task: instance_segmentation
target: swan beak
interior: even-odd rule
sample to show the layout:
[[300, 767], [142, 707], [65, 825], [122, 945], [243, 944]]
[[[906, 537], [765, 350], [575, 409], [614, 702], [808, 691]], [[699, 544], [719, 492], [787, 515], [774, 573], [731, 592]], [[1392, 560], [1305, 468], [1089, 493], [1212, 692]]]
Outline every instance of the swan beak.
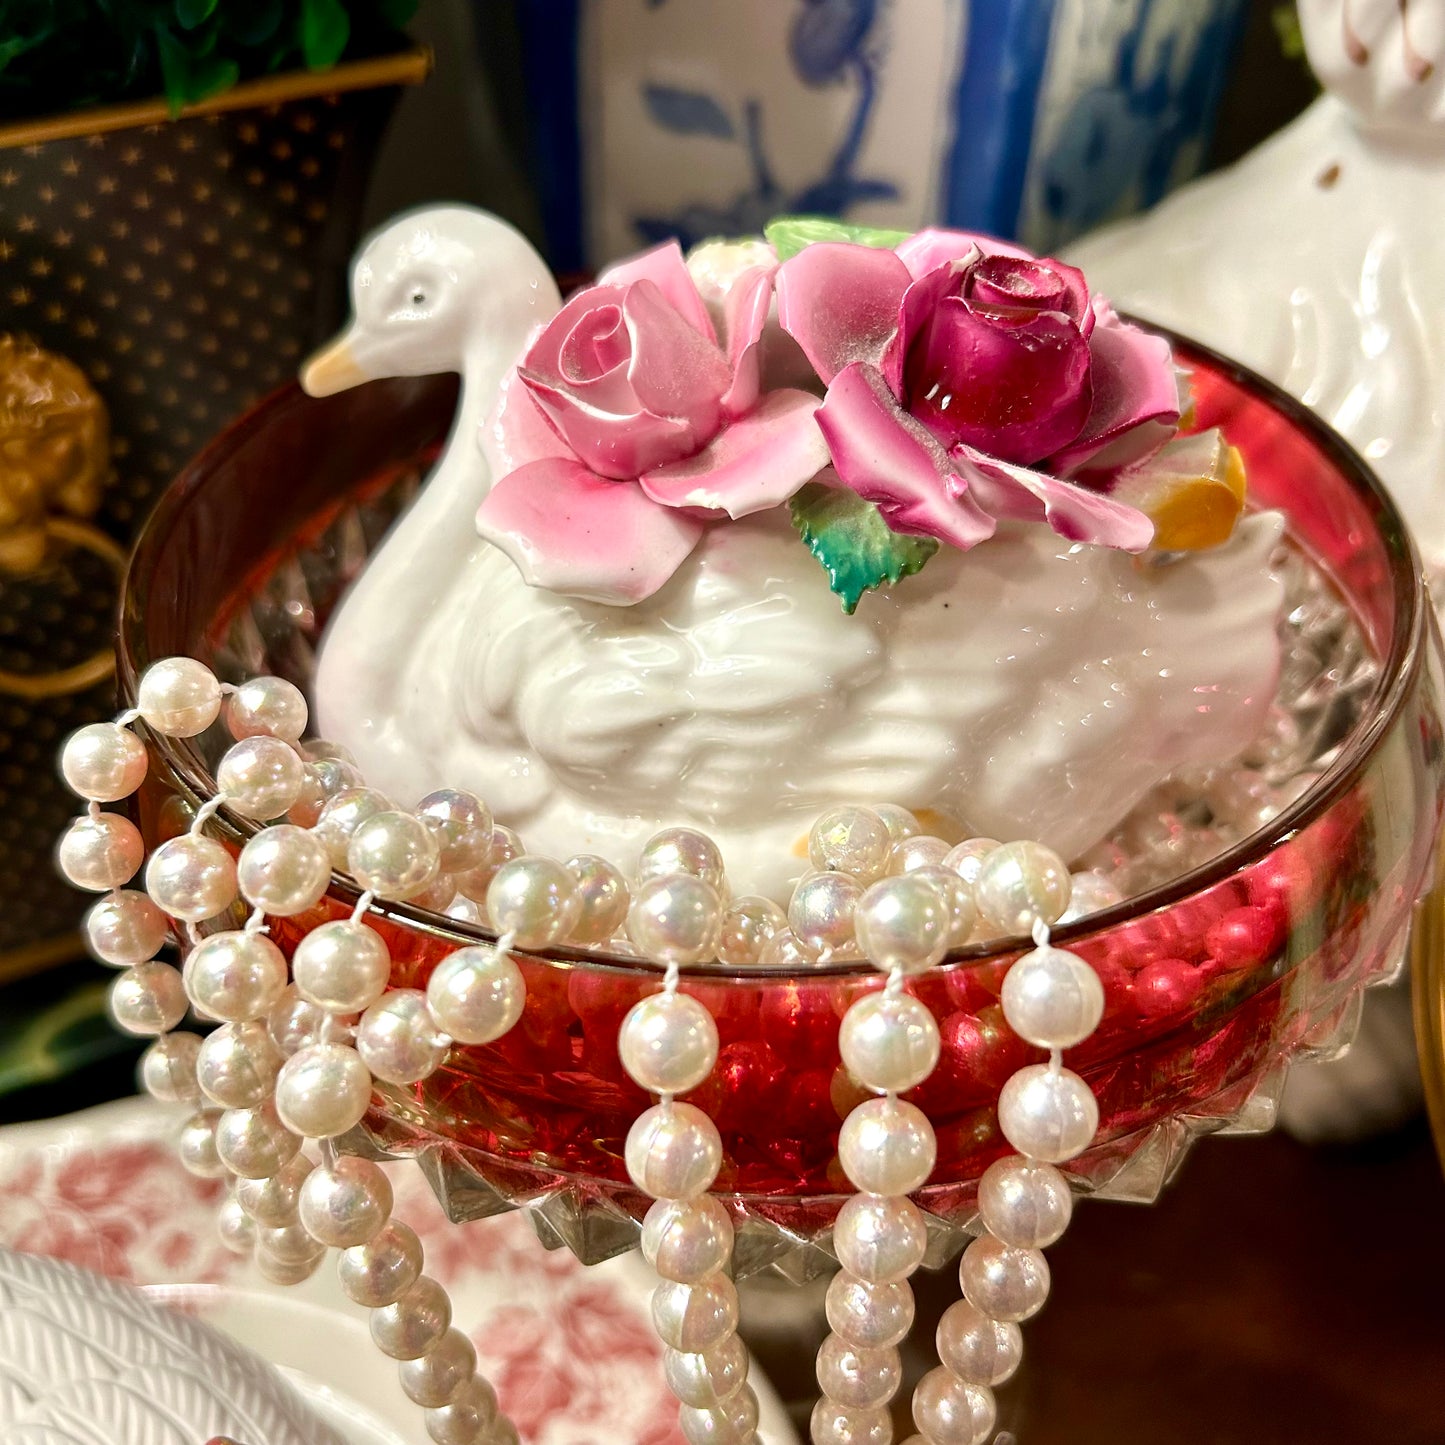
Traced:
[[300, 383], [304, 391], [314, 397], [323, 397], [345, 390], [370, 379], [357, 360], [352, 343], [352, 333], [348, 331], [315, 353], [304, 362], [300, 371]]

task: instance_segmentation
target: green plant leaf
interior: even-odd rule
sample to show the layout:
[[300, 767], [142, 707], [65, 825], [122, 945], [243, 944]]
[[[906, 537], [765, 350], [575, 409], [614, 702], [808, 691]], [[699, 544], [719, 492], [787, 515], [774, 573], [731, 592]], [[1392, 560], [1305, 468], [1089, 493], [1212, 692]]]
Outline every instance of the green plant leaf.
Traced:
[[174, 10], [176, 20], [183, 30], [192, 31], [209, 19], [218, 4], [218, 0], [174, 0]]
[[909, 236], [910, 232], [853, 225], [831, 218], [812, 216], [786, 216], [775, 219], [764, 228], [767, 240], [774, 246], [780, 260], [787, 260], [808, 245], [818, 242], [848, 242], [884, 249], [892, 249]]
[[806, 545], [827, 573], [831, 590], [842, 599], [844, 613], [853, 614], [864, 592], [917, 573], [939, 548], [936, 540], [895, 533], [887, 525], [876, 506], [849, 490], [810, 483], [793, 496], [790, 505], [793, 523]]
[[329, 69], [337, 63], [345, 49], [350, 35], [350, 20], [341, 0], [302, 0], [300, 23], [301, 46], [306, 67], [314, 71]]

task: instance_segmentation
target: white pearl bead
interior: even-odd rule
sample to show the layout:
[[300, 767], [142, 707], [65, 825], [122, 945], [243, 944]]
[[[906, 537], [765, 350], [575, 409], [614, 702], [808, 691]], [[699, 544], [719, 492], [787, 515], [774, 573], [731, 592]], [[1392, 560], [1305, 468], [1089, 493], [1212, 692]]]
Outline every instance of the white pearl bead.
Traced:
[[903, 840], [894, 845], [889, 858], [888, 871], [896, 875], [906, 874], [925, 867], [942, 866], [951, 850], [950, 845], [941, 838], [921, 834]]
[[389, 951], [381, 934], [357, 920], [343, 919], [324, 923], [307, 933], [297, 944], [292, 957], [292, 978], [301, 997], [333, 1013], [352, 1013], [366, 1009], [382, 995], [389, 980], [391, 964]]
[[132, 966], [115, 978], [109, 993], [109, 1007], [112, 1018], [120, 1028], [137, 1035], [152, 1036], [169, 1032], [185, 1017], [188, 1006], [185, 988], [178, 970], [167, 964], [153, 961]]
[[708, 1010], [695, 999], [681, 993], [659, 993], [638, 1001], [624, 1018], [619, 1037], [619, 1054], [625, 1070], [640, 1087], [656, 1094], [683, 1094], [698, 1086], [711, 1072], [718, 1054], [719, 1041], [716, 1025]]
[[394, 1302], [374, 1310], [369, 1321], [373, 1341], [382, 1352], [398, 1360], [415, 1359], [427, 1353], [446, 1333], [451, 1323], [451, 1303], [442, 1286], [426, 1275], [420, 1275]]
[[266, 736], [255, 736], [235, 743], [222, 758], [217, 771], [217, 789], [225, 803], [246, 817], [265, 820], [284, 815], [300, 795], [305, 776], [305, 765], [294, 749], [286, 742]]
[[428, 794], [417, 804], [414, 813], [433, 833], [438, 843], [440, 870], [446, 873], [464, 872], [487, 863], [490, 854], [494, 821], [489, 807], [473, 793], [455, 789], [441, 789]]
[[279, 1001], [287, 984], [287, 967], [284, 955], [263, 933], [230, 930], [210, 935], [193, 948], [184, 962], [185, 988], [198, 1009], [215, 1018], [230, 1021], [243, 1021], [263, 1016]]
[[992, 925], [1012, 935], [1028, 933], [1037, 918], [1053, 925], [1068, 906], [1071, 884], [1068, 868], [1055, 852], [1035, 842], [1021, 841], [1002, 845], [984, 857], [975, 882], [975, 898], [982, 916]]
[[443, 1063], [451, 1042], [449, 1037], [438, 1030], [427, 1008], [426, 995], [419, 990], [401, 989], [387, 992], [363, 1014], [357, 1028], [356, 1049], [369, 1070], [378, 1078], [394, 1084], [413, 1083], [430, 1076]]
[[897, 968], [916, 971], [935, 965], [944, 955], [952, 940], [952, 919], [949, 900], [925, 877], [909, 874], [883, 879], [869, 887], [858, 902], [854, 919], [859, 944], [866, 958], [881, 970]]
[[241, 1207], [259, 1226], [276, 1227], [296, 1222], [298, 1218], [300, 1189], [315, 1166], [299, 1152], [273, 1175], [251, 1179], [243, 1178], [235, 1181], [235, 1195]]
[[1052, 1165], [1014, 1156], [1009, 1156], [990, 1165], [980, 1180], [978, 1194], [979, 1213], [985, 1227], [1004, 1243], [1021, 1248], [1045, 1248], [1057, 1241], [1066, 1230], [1072, 1216], [1072, 1194], [1068, 1181]]
[[499, 1437], [494, 1427], [497, 1422], [497, 1403], [495, 1393], [487, 1381], [474, 1374], [459, 1385], [454, 1399], [444, 1406], [426, 1409], [425, 1418], [427, 1432], [436, 1445], [490, 1445]]
[[1008, 1142], [1022, 1155], [1056, 1164], [1071, 1159], [1088, 1147], [1098, 1129], [1098, 1106], [1086, 1082], [1067, 1069], [1053, 1072], [1048, 1065], [1032, 1065], [1016, 1071], [1005, 1084], [1000, 1095], [998, 1113], [1000, 1128]]
[[960, 1281], [966, 1299], [984, 1314], [995, 1320], [1018, 1322], [1028, 1319], [1040, 1309], [1046, 1301], [1050, 1284], [1050, 1272], [1043, 1253], [1033, 1249], [1016, 1249], [986, 1234], [971, 1242], [964, 1252], [960, 1265]]
[[1084, 959], [1069, 951], [1046, 945], [1023, 954], [1010, 968], [1002, 985], [1001, 1000], [1006, 1020], [1015, 1033], [1028, 1042], [1044, 1049], [1071, 1048], [1092, 1034], [1102, 1018], [1105, 999], [1100, 978]]
[[846, 1406], [823, 1396], [815, 1405], [810, 1422], [810, 1438], [813, 1445], [891, 1445], [893, 1438], [892, 1421], [887, 1409], [880, 1407], [861, 1408]]
[[719, 892], [723, 891], [724, 867], [720, 853], [713, 841], [703, 833], [687, 827], [674, 827], [661, 830], [655, 834], [642, 849], [636, 876], [639, 882], [679, 875], [685, 875], [701, 879]]
[[522, 1017], [526, 1000], [525, 980], [515, 961], [489, 944], [460, 949], [445, 958], [433, 972], [427, 987], [427, 1005], [435, 1025], [456, 1042], [471, 1045], [487, 1044], [507, 1034]]
[[142, 1057], [140, 1072], [142, 1087], [152, 1096], [164, 1102], [198, 1103], [201, 1098], [201, 1089], [197, 1079], [197, 1064], [202, 1045], [200, 1036], [187, 1032], [171, 1032], [156, 1038]]
[[352, 835], [348, 850], [348, 869], [360, 886], [385, 898], [404, 899], [426, 889], [439, 873], [439, 846], [435, 835], [424, 822], [407, 813], [392, 811], [375, 814], [361, 822]]
[[809, 857], [813, 867], [819, 871], [848, 873], [864, 883], [874, 881], [886, 870], [893, 842], [887, 827], [877, 812], [867, 807], [845, 806], [829, 810], [816, 821], [809, 835]]
[[806, 972], [815, 967], [817, 962], [815, 955], [800, 943], [785, 922], [783, 927], [763, 944], [757, 960], [759, 970], [777, 974], [794, 974]]
[[195, 1064], [195, 1073], [200, 1088], [211, 1101], [224, 1108], [251, 1108], [259, 1106], [274, 1090], [275, 1079], [282, 1060], [262, 1020], [226, 1023], [209, 1034], [200, 1045]]
[[309, 1261], [324, 1251], [324, 1245], [313, 1239], [298, 1222], [293, 1221], [282, 1225], [272, 1227], [258, 1226], [256, 1230], [256, 1245], [258, 1254], [269, 1256], [273, 1261], [284, 1264], [299, 1264]]
[[504, 863], [497, 871], [488, 889], [487, 906], [493, 925], [500, 934], [512, 934], [517, 945], [524, 948], [539, 948], [558, 941], [570, 932], [581, 908], [572, 876], [562, 864], [550, 858], [528, 855]]
[[129, 796], [141, 786], [147, 771], [147, 756], [143, 742], [127, 728], [112, 722], [100, 722], [81, 727], [66, 740], [61, 755], [61, 771], [67, 785], [82, 798], [101, 803], [114, 802]]
[[931, 1124], [921, 1111], [909, 1103], [887, 1097], [870, 1100], [853, 1109], [840, 1130], [838, 1156], [844, 1172], [857, 1189], [866, 1193], [894, 1195], [910, 1194], [925, 1183], [936, 1163], [936, 1141]]
[[922, 1213], [912, 1201], [900, 1195], [857, 1194], [847, 1200], [838, 1214], [833, 1233], [834, 1251], [844, 1270], [869, 1284], [891, 1283], [908, 1277], [920, 1266], [927, 1248], [927, 1231]]
[[884, 1348], [899, 1344], [911, 1331], [914, 1315], [914, 1297], [906, 1282], [898, 1281], [882, 1284], [870, 1284], [844, 1271], [834, 1276], [827, 1291], [826, 1312], [828, 1323], [835, 1334], [861, 1348]]
[[480, 927], [486, 926], [488, 920], [483, 905], [477, 903], [459, 891], [443, 911], [445, 917]]
[[594, 855], [577, 855], [567, 860], [565, 865], [574, 882], [579, 909], [566, 941], [583, 946], [607, 942], [625, 923], [631, 900], [630, 891], [621, 872], [605, 859]]
[[361, 824], [380, 813], [394, 811], [390, 802], [382, 793], [367, 787], [348, 787], [327, 799], [321, 807], [312, 830], [313, 835], [326, 851], [333, 868], [345, 872], [348, 867], [348, 851], [352, 837]]
[[944, 859], [944, 865], [959, 875], [971, 888], [976, 884], [984, 858], [1002, 846], [1001, 840], [980, 836], [965, 840], [951, 849]]
[[237, 867], [240, 892], [252, 905], [275, 917], [290, 917], [312, 908], [325, 893], [331, 877], [330, 859], [325, 849], [308, 831], [288, 822], [267, 827], [249, 839], [242, 850]]
[[1098, 872], [1086, 870], [1072, 874], [1070, 882], [1070, 899], [1068, 907], [1058, 920], [1061, 925], [1071, 923], [1122, 902], [1123, 894], [1119, 887], [1109, 878]]
[[1023, 1339], [1017, 1323], [992, 1319], [967, 1300], [960, 1300], [951, 1306], [941, 1318], [936, 1334], [936, 1346], [941, 1362], [958, 1378], [969, 1383], [992, 1387], [1003, 1384], [1016, 1372], [1022, 1357]]
[[283, 1063], [275, 1084], [276, 1111], [289, 1130], [306, 1138], [329, 1138], [343, 1134], [360, 1122], [370, 1104], [372, 1077], [356, 1050], [340, 1043], [322, 1043], [300, 1050]]
[[644, 1219], [640, 1244], [643, 1255], [663, 1279], [684, 1283], [696, 1283], [725, 1268], [731, 1257], [734, 1239], [733, 1227], [725, 1210], [719, 1202], [705, 1194], [688, 1200], [658, 1199], [650, 1208]]
[[921, 833], [922, 829], [917, 817], [910, 810], [894, 804], [874, 805], [873, 810], [884, 823], [890, 835], [890, 849], [905, 840]]
[[455, 880], [459, 893], [475, 901], [485, 904], [490, 884], [497, 871], [503, 864], [521, 856], [524, 851], [520, 838], [513, 830], [501, 825], [494, 825], [486, 861], [474, 868], [457, 874]]
[[684, 1405], [678, 1412], [678, 1423], [688, 1445], [749, 1445], [754, 1440], [759, 1417], [759, 1409], [754, 1392], [745, 1384], [727, 1400], [716, 1406], [702, 1409]]
[[638, 1188], [654, 1198], [692, 1199], [708, 1190], [722, 1165], [722, 1143], [716, 1127], [707, 1115], [689, 1104], [673, 1103], [653, 1106], [640, 1114], [629, 1130], [625, 1146], [625, 1161], [630, 1178]]
[[394, 1303], [420, 1277], [423, 1257], [422, 1247], [415, 1233], [399, 1221], [393, 1218], [374, 1238], [364, 1244], [347, 1248], [338, 1257], [338, 1275], [343, 1291], [354, 1303], [374, 1309]]
[[721, 921], [721, 905], [716, 890], [705, 880], [681, 874], [647, 880], [636, 890], [626, 925], [630, 939], [645, 956], [658, 962], [688, 965], [714, 958]]
[[240, 1207], [237, 1199], [227, 1198], [221, 1205], [218, 1217], [218, 1232], [224, 1246], [234, 1253], [244, 1255], [251, 1253], [255, 1245], [257, 1232], [254, 1222]]
[[429, 1352], [415, 1360], [402, 1362], [399, 1366], [399, 1376], [403, 1391], [412, 1402], [433, 1410], [445, 1406], [454, 1400], [473, 1377], [476, 1369], [476, 1351], [469, 1338], [459, 1329], [452, 1326]]
[[817, 1381], [823, 1394], [842, 1405], [861, 1408], [886, 1405], [896, 1392], [902, 1377], [901, 1359], [896, 1348], [869, 1349], [857, 1347], [836, 1335], [828, 1335], [819, 1350], [816, 1363]]
[[89, 949], [101, 961], [114, 966], [123, 966], [146, 961], [153, 957], [169, 939], [169, 922], [165, 915], [145, 893], [135, 890], [120, 890], [100, 899], [87, 912], [84, 925]]
[[718, 961], [731, 967], [745, 967], [758, 963], [764, 947], [771, 938], [787, 929], [786, 913], [775, 903], [766, 897], [747, 895], [733, 900], [723, 912], [717, 949]]
[[313, 1169], [303, 1183], [299, 1198], [299, 1215], [301, 1223], [312, 1237], [326, 1246], [343, 1249], [365, 1243], [379, 1233], [389, 1219], [393, 1203], [393, 1190], [385, 1173], [372, 1161], [353, 1156], [340, 1156], [335, 1163]]
[[300, 1049], [323, 1040], [342, 1041], [353, 1036], [357, 1018], [355, 1014], [335, 1015], [302, 997], [292, 983], [283, 991], [282, 996], [267, 1016], [268, 1032], [283, 1056], [289, 1057]]
[[216, 1127], [216, 1146], [218, 1154], [231, 1172], [243, 1178], [261, 1178], [278, 1172], [298, 1151], [301, 1139], [285, 1128], [276, 1112], [273, 1100], [251, 1109], [228, 1109], [221, 1114]]
[[315, 1274], [325, 1256], [325, 1250], [319, 1247], [312, 1256], [295, 1262], [279, 1260], [259, 1246], [255, 1256], [255, 1264], [260, 1274], [270, 1282], [283, 1286], [293, 1286], [301, 1283]]
[[220, 710], [222, 695], [220, 685], [212, 672], [202, 664], [188, 657], [176, 656], [153, 663], [141, 677], [137, 691], [137, 709], [148, 726], [165, 735], [184, 738], [198, 735], [214, 722]]
[[940, 1055], [939, 1027], [929, 1010], [916, 999], [904, 994], [894, 995], [881, 992], [858, 998], [846, 1012], [838, 1035], [842, 1059], [853, 1078], [866, 1087], [880, 1091], [905, 1092], [931, 1075]]
[[805, 948], [817, 953], [843, 954], [854, 947], [855, 927], [854, 914], [862, 894], [862, 886], [852, 875], [838, 872], [812, 874], [797, 885], [788, 908], [788, 920], [794, 935]]
[[216, 1129], [220, 1116], [215, 1110], [200, 1110], [189, 1118], [182, 1127], [178, 1140], [178, 1152], [181, 1162], [188, 1172], [200, 1178], [223, 1178], [228, 1171], [216, 1148]]
[[664, 1373], [669, 1389], [682, 1404], [701, 1409], [713, 1408], [731, 1398], [746, 1382], [749, 1364], [747, 1350], [740, 1338], [734, 1334], [704, 1353], [681, 1352], [669, 1348], [664, 1350]]
[[689, 1353], [705, 1352], [720, 1344], [737, 1330], [739, 1306], [737, 1291], [731, 1280], [720, 1274], [696, 1284], [665, 1282], [656, 1287], [652, 1297], [652, 1317], [658, 1334], [664, 1344], [676, 1350]]
[[144, 858], [144, 844], [138, 831], [129, 820], [117, 814], [100, 813], [95, 816], [83, 815], [75, 820], [61, 837], [57, 852], [57, 863], [62, 874], [73, 886], [87, 891], [102, 892], [121, 887], [134, 876]]
[[931, 1445], [984, 1445], [991, 1435], [996, 1421], [996, 1404], [991, 1390], [958, 1379], [945, 1368], [939, 1367], [927, 1374], [915, 1389], [912, 1406], [913, 1418], [918, 1429]]
[[961, 876], [946, 866], [930, 864], [914, 869], [911, 876], [928, 881], [939, 893], [948, 908], [949, 926], [948, 950], [963, 946], [969, 941], [977, 921], [977, 910], [971, 885], [965, 882]]
[[224, 700], [224, 713], [227, 727], [237, 740], [265, 734], [295, 744], [304, 734], [308, 719], [308, 710], [304, 695], [295, 685], [279, 677], [261, 676], [240, 684]]
[[219, 915], [235, 901], [237, 890], [236, 868], [230, 853], [218, 842], [198, 834], [186, 834], [167, 841], [152, 853], [145, 872], [145, 888], [158, 906], [173, 917], [185, 922], [200, 922]]
[[342, 744], [330, 740], [317, 738], [309, 741], [302, 745], [302, 752], [307, 759], [316, 762], [340, 761], [351, 767], [357, 767], [357, 759], [353, 752]]

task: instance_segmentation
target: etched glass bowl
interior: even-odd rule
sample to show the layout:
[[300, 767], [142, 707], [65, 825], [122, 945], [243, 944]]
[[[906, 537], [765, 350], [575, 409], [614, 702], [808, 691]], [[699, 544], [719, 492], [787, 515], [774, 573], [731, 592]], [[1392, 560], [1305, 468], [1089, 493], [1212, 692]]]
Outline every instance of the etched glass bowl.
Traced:
[[[1292, 543], [1334, 587], [1318, 627], [1351, 613], [1362, 641], [1349, 668], [1323, 650], [1290, 657], [1320, 728], [1342, 717], [1321, 777], [1275, 820], [1208, 864], [1054, 934], [1097, 968], [1108, 1002], [1101, 1029], [1069, 1057], [1099, 1099], [1102, 1123], [1093, 1147], [1067, 1167], [1081, 1191], [1139, 1201], [1154, 1197], [1197, 1135], [1268, 1128], [1289, 1060], [1339, 1051], [1351, 1038], [1363, 987], [1400, 967], [1415, 903], [1427, 885], [1445, 788], [1440, 709], [1441, 656], [1416, 557], [1397, 512], [1357, 456], [1297, 403], [1222, 359], [1177, 342], [1193, 373], [1200, 426], [1219, 425], [1246, 456], [1255, 502], [1285, 511]], [[438, 453], [455, 399], [450, 381], [381, 382], [317, 402], [288, 387], [241, 420], [190, 465], [156, 511], [140, 541], [124, 594], [120, 677], [131, 698], [139, 670], [156, 657], [187, 652], [231, 679], [271, 670], [306, 685], [327, 614]], [[595, 1261], [631, 1245], [647, 1201], [629, 1185], [621, 1157], [625, 1133], [646, 1100], [620, 1068], [615, 1041], [622, 1014], [660, 979], [635, 958], [559, 950], [520, 957], [529, 992], [522, 1023], [497, 1045], [456, 1049], [440, 1072], [415, 1087], [382, 1089], [354, 1144], [377, 1153], [416, 1155], [454, 1220], [525, 1206], [543, 1240]], [[694, 1097], [719, 1123], [728, 1156], [716, 1188], [737, 1219], [739, 1274], [771, 1265], [798, 1279], [829, 1268], [828, 1229], [847, 1188], [835, 1161], [839, 1120], [858, 1096], [838, 1062], [837, 1022], [852, 999], [880, 980], [856, 963], [788, 975], [707, 966], [687, 973], [683, 987], [704, 1000], [720, 1025], [720, 1066]], [[1010, 1072], [1036, 1057], [1005, 1025], [998, 987], [1022, 940], [1000, 949], [967, 949], [916, 981], [915, 991], [940, 1020], [944, 1044], [938, 1072], [912, 1095], [936, 1124], [939, 1164], [918, 1199], [930, 1216], [934, 1262], [958, 1247], [972, 1220], [978, 1174], [1007, 1147], [997, 1130], [996, 1095]], [[140, 804], [149, 844], [178, 832], [214, 789], [212, 768], [226, 740], [215, 734], [188, 741], [151, 737], [152, 774]], [[377, 907], [399, 985], [419, 986], [449, 950], [489, 937], [487, 931], [403, 904]], [[339, 874], [316, 913], [272, 924], [284, 948], [325, 917], [351, 912], [358, 890]], [[212, 828], [237, 845], [251, 826], [222, 808]]]

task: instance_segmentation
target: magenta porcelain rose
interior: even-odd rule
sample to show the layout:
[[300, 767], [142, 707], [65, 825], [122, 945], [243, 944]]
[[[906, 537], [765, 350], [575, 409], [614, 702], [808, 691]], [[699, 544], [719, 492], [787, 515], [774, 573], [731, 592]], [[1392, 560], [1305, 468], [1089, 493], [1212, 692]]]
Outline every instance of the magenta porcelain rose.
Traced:
[[761, 391], [761, 338], [773, 296], [773, 266], [753, 267], [735, 282], [726, 296], [721, 337], [675, 243], [667, 243], [613, 268], [569, 299], [533, 340], [505, 381], [488, 427], [489, 449], [501, 473], [477, 513], [479, 532], [506, 552], [531, 584], [606, 604], [629, 604], [651, 595], [671, 577], [711, 523], [780, 505], [827, 464], [827, 448], [814, 417], [820, 398], [795, 387]]
[[828, 388], [817, 418], [840, 483], [876, 505], [893, 531], [933, 537], [967, 549], [991, 535], [1001, 520], [1044, 521], [1067, 539], [1140, 552], [1152, 541], [1154, 525], [1142, 511], [1108, 495], [1116, 479], [1142, 464], [1175, 435], [1180, 419], [1179, 393], [1168, 342], [1122, 322], [1075, 268], [981, 236], [926, 230], [890, 250], [844, 242], [809, 245], [782, 265], [777, 280], [780, 324], [796, 339]]

